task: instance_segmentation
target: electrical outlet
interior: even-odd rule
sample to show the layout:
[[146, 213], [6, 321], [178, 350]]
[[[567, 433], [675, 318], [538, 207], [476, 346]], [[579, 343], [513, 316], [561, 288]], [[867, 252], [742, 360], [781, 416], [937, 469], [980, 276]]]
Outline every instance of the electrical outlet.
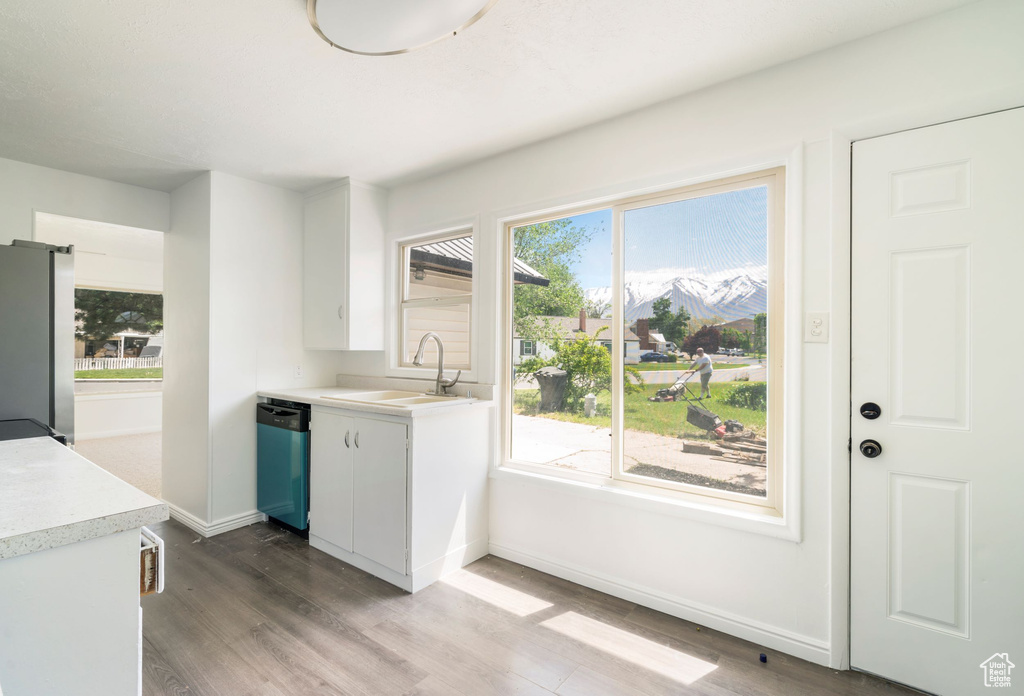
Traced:
[[804, 341], [816, 343], [828, 343], [829, 337], [829, 313], [825, 312], [807, 312], [805, 316], [805, 330]]
[[296, 364], [294, 368], [294, 379], [302, 379], [304, 374], [302, 364]]

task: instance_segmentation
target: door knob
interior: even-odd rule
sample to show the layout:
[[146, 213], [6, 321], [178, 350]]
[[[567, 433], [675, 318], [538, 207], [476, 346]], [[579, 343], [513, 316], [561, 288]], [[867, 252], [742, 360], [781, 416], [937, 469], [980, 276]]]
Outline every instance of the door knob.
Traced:
[[872, 420], [877, 419], [881, 413], [881, 408], [876, 403], [870, 402], [865, 402], [860, 408], [860, 413], [865, 419]]
[[882, 451], [882, 446], [875, 440], [868, 439], [861, 442], [859, 446], [860, 451], [866, 458], [874, 458], [879, 456]]

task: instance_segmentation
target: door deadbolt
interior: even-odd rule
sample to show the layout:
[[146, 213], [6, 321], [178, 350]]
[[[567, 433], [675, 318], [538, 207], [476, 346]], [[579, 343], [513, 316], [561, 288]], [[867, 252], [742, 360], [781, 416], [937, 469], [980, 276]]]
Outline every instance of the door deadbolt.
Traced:
[[879, 456], [882, 451], [882, 446], [877, 441], [868, 439], [861, 442], [859, 446], [860, 451], [866, 458], [874, 458]]
[[860, 408], [860, 413], [865, 419], [872, 420], [877, 419], [881, 413], [881, 408], [876, 403], [870, 402], [865, 402]]

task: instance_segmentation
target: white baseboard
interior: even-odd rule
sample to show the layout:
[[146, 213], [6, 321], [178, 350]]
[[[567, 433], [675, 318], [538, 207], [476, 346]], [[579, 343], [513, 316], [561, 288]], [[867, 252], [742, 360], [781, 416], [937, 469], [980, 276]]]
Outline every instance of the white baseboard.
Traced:
[[432, 584], [443, 577], [462, 568], [487, 554], [489, 550], [488, 540], [484, 537], [449, 552], [444, 556], [423, 565], [413, 571], [412, 592], [416, 592]]
[[659, 591], [630, 583], [604, 574], [492, 541], [489, 546], [489, 552], [494, 555], [646, 607], [732, 635], [759, 645], [825, 666], [829, 666], [830, 652], [828, 642], [799, 634], [693, 602], [687, 602]]
[[398, 573], [363, 556], [348, 551], [311, 533], [308, 538], [310, 546], [326, 553], [355, 567], [379, 578], [408, 592], [413, 592], [412, 580], [411, 576]]
[[486, 539], [477, 540], [449, 552], [445, 555], [416, 569], [409, 575], [403, 575], [360, 555], [345, 550], [311, 533], [309, 537], [309, 545], [386, 581], [410, 593], [414, 593], [432, 584], [442, 577], [458, 570], [488, 553], [488, 545]]
[[170, 517], [183, 524], [202, 536], [208, 538], [216, 535], [259, 522], [264, 522], [267, 518], [263, 513], [256, 511], [247, 512], [221, 519], [209, 524], [194, 515], [171, 503], [167, 503]]

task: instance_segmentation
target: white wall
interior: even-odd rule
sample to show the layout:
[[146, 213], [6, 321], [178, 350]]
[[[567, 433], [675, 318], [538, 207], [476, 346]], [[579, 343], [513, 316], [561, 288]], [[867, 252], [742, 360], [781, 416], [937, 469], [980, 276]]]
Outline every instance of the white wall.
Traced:
[[135, 292], [161, 293], [163, 289], [163, 233], [154, 231], [37, 212], [35, 223], [34, 240], [54, 244], [75, 246], [75, 286], [86, 288]]
[[33, 239], [34, 215], [36, 211], [164, 232], [169, 226], [169, 194], [139, 187], [0, 158], [0, 244], [9, 244], [12, 239]]
[[[255, 396], [257, 389], [333, 384], [338, 370], [338, 352], [304, 350], [302, 334], [302, 263], [303, 195], [213, 171], [197, 178], [172, 193], [172, 226], [165, 242], [165, 315], [166, 333], [163, 491], [175, 514], [182, 509], [203, 532], [221, 531], [253, 517], [256, 503]], [[300, 365], [303, 377], [295, 376]]]
[[210, 437], [209, 411], [210, 401], [210, 273], [211, 174], [205, 173], [172, 192], [170, 228], [164, 242], [164, 321], [165, 329], [162, 442], [162, 494], [168, 503], [202, 520], [210, 520], [209, 477]]
[[[848, 456], [848, 215], [849, 140], [1024, 104], [1023, 3], [991, 0], [972, 5], [393, 190], [389, 201], [389, 236], [391, 240], [479, 217], [476, 264], [481, 278], [479, 342], [481, 356], [499, 356], [500, 219], [709, 177], [791, 156], [791, 229], [800, 233], [792, 248], [803, 247], [803, 262], [787, 271], [789, 284], [803, 289], [795, 310], [832, 311], [833, 343], [803, 346], [801, 362], [786, 366], [803, 386], [794, 394], [797, 423], [789, 449], [800, 454], [786, 465], [800, 474], [802, 537], [797, 543], [719, 524], [715, 515], [676, 515], [617, 503], [601, 496], [513, 474], [492, 479], [491, 547], [497, 553], [819, 662], [845, 666]], [[501, 370], [497, 358], [479, 364], [480, 381], [492, 383]], [[365, 356], [346, 357], [344, 372], [375, 367], [376, 361]]]
[[75, 437], [77, 442], [93, 439], [125, 435], [160, 432], [162, 424], [162, 394], [159, 383], [155, 383], [155, 391], [137, 391], [106, 393], [93, 393], [75, 394]]
[[[334, 384], [339, 353], [331, 351], [307, 351], [303, 348], [302, 279], [303, 198], [301, 194], [217, 172], [212, 173], [210, 320], [210, 410], [212, 482], [212, 521], [228, 519], [254, 511], [256, 502], [255, 393], [257, 389]], [[295, 377], [295, 367], [301, 366], [303, 377]]]

